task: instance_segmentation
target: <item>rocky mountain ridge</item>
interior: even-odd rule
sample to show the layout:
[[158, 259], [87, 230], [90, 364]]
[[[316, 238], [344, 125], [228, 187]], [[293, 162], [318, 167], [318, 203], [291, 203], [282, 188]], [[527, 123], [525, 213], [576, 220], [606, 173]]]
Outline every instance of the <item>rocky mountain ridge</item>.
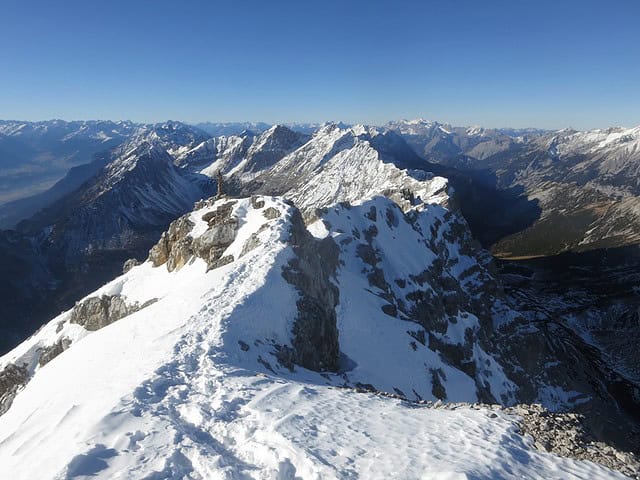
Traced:
[[[183, 368], [205, 375], [195, 364], [212, 361], [212, 370], [240, 368], [279, 381], [312, 378], [324, 385], [395, 395], [411, 401], [483, 402], [507, 405], [540, 403], [552, 411], [569, 411], [583, 416], [592, 437], [622, 451], [638, 450], [637, 408], [640, 388], [630, 355], [617, 356], [623, 337], [604, 332], [607, 319], [624, 320], [625, 332], [633, 332], [633, 311], [625, 309], [637, 298], [634, 276], [620, 312], [607, 294], [588, 296], [591, 302], [610, 301], [612, 307], [575, 316], [580, 294], [543, 295], [531, 281], [524, 289], [474, 239], [465, 217], [469, 201], [458, 188], [463, 174], [423, 159], [394, 131], [364, 126], [324, 125], [309, 136], [278, 125], [262, 132], [213, 139], [182, 124], [171, 122], [143, 129], [105, 156], [105, 166], [79, 188], [20, 226], [22, 232], [3, 233], [8, 265], [17, 276], [8, 279], [11, 293], [66, 292], [57, 310], [67, 310], [2, 358], [0, 406], [11, 423], [35, 406], [52, 375], [63, 382], [66, 358], [84, 359], [84, 344], [103, 349], [111, 331], [135, 329], [134, 339], [166, 345], [141, 366], [141, 373], [113, 394], [130, 395], [137, 382], [152, 382], [134, 393], [134, 402], [144, 409], [153, 408], [156, 396], [165, 408], [173, 409], [175, 398], [152, 385], [177, 382], [189, 393], [201, 388], [180, 375]], [[223, 175], [220, 197], [202, 200], [215, 192], [214, 178]], [[469, 137], [488, 138], [493, 132], [469, 128]], [[157, 319], [159, 331], [137, 330]], [[536, 139], [545, 137], [542, 132], [518, 132]], [[532, 139], [511, 138], [513, 144], [530, 143]], [[126, 258], [125, 274], [114, 279]], [[85, 418], [90, 423], [109, 410]], [[107, 345], [119, 348], [116, 336]]]
[[[187, 366], [206, 351], [216, 368], [243, 369], [273, 378], [305, 379], [317, 370], [322, 384], [386, 393], [415, 401], [480, 401], [512, 405], [520, 401], [538, 399], [557, 410], [559, 398], [545, 397], [542, 392], [562, 392], [568, 387], [562, 382], [576, 375], [568, 362], [560, 362], [556, 369], [566, 369], [566, 376], [540, 377], [549, 367], [548, 344], [539, 343], [534, 347], [544, 364], [531, 367], [531, 361], [512, 354], [532, 340], [532, 325], [509, 306], [492, 273], [490, 261], [470, 237], [461, 216], [448, 209], [445, 196], [403, 199], [401, 187], [395, 201], [378, 195], [355, 204], [341, 203], [317, 213], [318, 219], [306, 226], [298, 209], [279, 198], [259, 196], [244, 199], [222, 198], [199, 202], [194, 211], [175, 221], [152, 250], [146, 263], [132, 268], [47, 324], [39, 333], [1, 359], [6, 386], [1, 394], [5, 412], [0, 421], [7, 425], [5, 445], [18, 441], [40, 417], [24, 421], [36, 404], [27, 398], [42, 396], [43, 381], [54, 372], [63, 373], [67, 351], [83, 356], [83, 345], [104, 332], [141, 326], [153, 318], [155, 341], [165, 345], [153, 355], [160, 363], [153, 367], [168, 382], [178, 382], [176, 367], [166, 352], [185, 350]], [[587, 390], [570, 392], [564, 403], [579, 408], [600, 393], [583, 384]], [[623, 469], [632, 468], [635, 457], [622, 454], [607, 465]], [[149, 405], [177, 401], [168, 392], [153, 390]], [[183, 407], [195, 400], [195, 386], [184, 385]], [[80, 435], [81, 424], [65, 424], [64, 430]], [[533, 388], [513, 374], [525, 370]], [[130, 452], [116, 450], [128, 469]], [[511, 351], [506, 350], [501, 335], [509, 335]], [[604, 459], [617, 457], [603, 445]], [[184, 445], [174, 440], [168, 444], [183, 452]], [[136, 400], [146, 405], [145, 394], [139, 392]], [[146, 375], [150, 367], [142, 367], [136, 375]], [[155, 435], [145, 432], [144, 445]], [[24, 425], [18, 430], [11, 430], [15, 421]], [[45, 455], [41, 461], [51, 462], [53, 453]], [[108, 461], [102, 474], [110, 473]]]

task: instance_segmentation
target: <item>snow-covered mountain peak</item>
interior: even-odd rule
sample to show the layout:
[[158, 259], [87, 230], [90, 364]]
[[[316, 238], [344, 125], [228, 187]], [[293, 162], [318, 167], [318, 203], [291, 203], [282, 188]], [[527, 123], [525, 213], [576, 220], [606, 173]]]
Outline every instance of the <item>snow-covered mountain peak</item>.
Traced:
[[[275, 125], [270, 128], [255, 138], [241, 159], [234, 165], [227, 165], [226, 172], [227, 175], [234, 175], [240, 178], [244, 181], [248, 181], [273, 166], [288, 154], [303, 145], [308, 138], [307, 135], [295, 132], [283, 125]], [[211, 167], [206, 170], [211, 172]]]
[[159, 166], [171, 164], [174, 160], [161, 145], [159, 141], [145, 141], [128, 146], [127, 150], [121, 155], [107, 165], [102, 174], [103, 179], [102, 184], [105, 189], [109, 189], [127, 173], [133, 170], [141, 163]]
[[170, 154], [175, 157], [184, 153], [210, 138], [210, 136], [197, 128], [183, 123], [174, 121], [170, 121], [151, 125], [145, 125], [138, 127], [127, 143], [127, 148], [135, 147], [136, 144], [141, 144], [146, 142], [160, 144]]
[[398, 132], [403, 135], [423, 135], [435, 132], [448, 133], [450, 128], [446, 125], [436, 121], [428, 120], [421, 118], [420, 119], [392, 121], [386, 125], [387, 128]]
[[362, 124], [357, 124], [350, 127], [350, 131], [357, 137], [372, 137], [377, 135], [381, 132], [375, 127], [369, 126]]
[[[581, 131], [569, 130], [556, 132], [539, 138], [538, 144], [547, 150], [551, 157], [567, 164], [566, 168], [570, 168], [570, 173], [581, 181], [590, 180], [595, 184], [606, 190], [625, 195], [632, 191], [637, 191], [639, 184], [635, 180], [640, 169], [640, 127], [630, 128], [615, 127], [615, 128]], [[577, 160], [581, 160], [577, 165], [571, 166]]]
[[467, 135], [474, 136], [481, 136], [485, 134], [485, 130], [483, 127], [479, 126], [471, 126], [466, 129], [466, 131]]
[[292, 145], [294, 145], [307, 137], [299, 133], [295, 132], [286, 126], [281, 124], [276, 124], [258, 136], [251, 149], [252, 153], [258, 150], [271, 149], [290, 149]]

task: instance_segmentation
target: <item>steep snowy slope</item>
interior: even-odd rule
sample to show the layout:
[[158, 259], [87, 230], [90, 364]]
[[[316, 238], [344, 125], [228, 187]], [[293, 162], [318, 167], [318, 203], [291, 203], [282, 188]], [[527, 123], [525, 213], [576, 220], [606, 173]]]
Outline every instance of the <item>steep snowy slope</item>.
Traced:
[[[365, 264], [359, 263], [357, 236], [369, 235], [372, 249], [392, 240], [393, 233], [407, 242], [438, 223], [438, 206], [415, 209], [415, 230], [389, 200], [374, 198], [358, 207], [337, 207], [311, 228], [316, 238], [305, 228], [298, 210], [278, 198], [258, 198], [199, 202], [196, 210], [175, 222], [150, 253], [149, 260], [99, 289], [68, 312], [61, 314], [25, 343], [0, 359], [4, 379], [25, 379], [0, 395], [4, 402], [18, 390], [12, 405], [0, 419], [0, 476], [14, 478], [283, 478], [472, 478], [624, 478], [619, 474], [587, 462], [564, 459], [536, 450], [530, 437], [522, 437], [513, 417], [480, 409], [434, 410], [395, 399], [338, 387], [369, 381], [382, 388], [413, 381], [418, 388], [430, 365], [442, 367], [441, 378], [451, 393], [474, 396], [474, 384], [436, 355], [411, 347], [409, 329], [419, 328], [415, 321], [399, 318], [381, 309], [389, 301], [379, 287], [361, 281], [372, 275], [355, 275]], [[449, 324], [439, 338], [453, 343], [477, 329], [479, 321], [469, 315]], [[385, 259], [385, 272], [412, 276], [413, 262], [401, 250]], [[464, 265], [464, 253], [434, 250], [431, 256], [458, 257]], [[361, 350], [368, 340], [384, 350]], [[449, 262], [447, 275], [455, 282], [456, 267]], [[403, 379], [381, 357], [402, 369]], [[355, 239], [341, 237], [346, 226]], [[432, 249], [417, 243], [416, 251]]]

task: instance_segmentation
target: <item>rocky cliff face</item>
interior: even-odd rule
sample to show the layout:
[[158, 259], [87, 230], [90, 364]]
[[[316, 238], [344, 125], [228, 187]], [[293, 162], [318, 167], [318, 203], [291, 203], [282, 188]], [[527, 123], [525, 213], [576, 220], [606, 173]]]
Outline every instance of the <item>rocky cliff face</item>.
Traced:
[[332, 238], [316, 239], [307, 231], [300, 213], [296, 212], [292, 217], [290, 229], [290, 239], [295, 255], [283, 270], [282, 274], [286, 281], [294, 286], [300, 294], [296, 304], [298, 312], [293, 324], [292, 351], [286, 350], [279, 352], [281, 362], [297, 364], [309, 369], [319, 371], [335, 371], [339, 370], [340, 353], [336, 309], [339, 299], [339, 290], [332, 281], [335, 278], [339, 260], [339, 250]]

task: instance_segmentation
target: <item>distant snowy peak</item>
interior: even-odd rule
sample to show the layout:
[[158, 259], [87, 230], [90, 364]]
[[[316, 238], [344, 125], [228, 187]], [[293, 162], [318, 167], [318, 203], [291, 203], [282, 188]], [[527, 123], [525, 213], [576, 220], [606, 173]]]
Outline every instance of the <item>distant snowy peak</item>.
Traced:
[[274, 125], [255, 139], [248, 151], [246, 161], [241, 164], [235, 171], [230, 172], [240, 171], [244, 174], [255, 174], [272, 166], [289, 153], [303, 145], [308, 139], [307, 135], [295, 132], [283, 125]]
[[170, 121], [153, 125], [147, 125], [139, 126], [133, 133], [127, 141], [116, 153], [120, 154], [128, 150], [133, 150], [139, 145], [146, 143], [155, 144], [159, 145], [175, 158], [210, 138], [208, 134], [196, 128], [180, 122]]
[[614, 128], [585, 131], [563, 130], [540, 137], [528, 146], [531, 151], [540, 153], [539, 158], [553, 160], [553, 163], [536, 163], [537, 176], [549, 181], [557, 181], [561, 179], [592, 187], [601, 192], [616, 196], [640, 195], [640, 126], [633, 128]]
[[21, 226], [24, 232], [36, 234], [42, 231], [62, 254], [69, 269], [96, 250], [109, 251], [115, 250], [121, 256], [128, 249], [135, 253], [156, 236], [170, 221], [192, 208], [194, 201], [209, 193], [206, 184], [200, 184], [189, 178], [173, 164], [174, 158], [157, 142], [142, 142], [138, 139], [133, 143], [114, 150], [111, 161], [93, 177], [76, 190], [35, 215]]
[[259, 134], [271, 127], [271, 125], [263, 122], [202, 122], [194, 126], [214, 137], [225, 136], [225, 137], [241, 135], [245, 131], [251, 131]]
[[255, 139], [255, 135], [251, 132], [243, 132], [243, 135], [223, 136], [214, 137], [203, 142], [191, 149], [176, 155], [175, 164], [180, 167], [195, 172], [199, 172], [210, 177], [214, 176], [219, 171], [226, 172], [238, 164], [246, 155], [249, 148]]
[[329, 123], [334, 123], [341, 128], [347, 128], [352, 125], [342, 122], [320, 122], [318, 123], [285, 123], [284, 125], [294, 131], [301, 133], [310, 135], [314, 133]]
[[549, 137], [547, 141], [550, 147], [554, 147], [559, 154], [582, 153], [597, 153], [603, 151], [609, 151], [613, 153], [628, 153], [630, 156], [635, 154], [640, 155], [640, 126], [633, 128], [625, 128], [619, 127], [586, 131], [563, 130], [555, 133]]
[[[315, 209], [345, 201], [354, 202], [377, 195], [397, 195], [399, 199], [403, 191], [406, 197], [416, 201], [442, 203], [448, 199], [448, 187], [445, 178], [436, 177], [423, 170], [429, 166], [416, 155], [401, 137], [390, 131], [362, 125], [342, 128], [336, 124], [326, 124], [302, 145], [284, 156], [270, 168], [255, 176], [243, 189], [248, 192], [257, 190], [264, 193], [285, 195], [307, 214]], [[257, 140], [254, 145], [260, 145]]]
[[128, 174], [136, 169], [144, 169], [159, 172], [165, 170], [171, 166], [173, 162], [173, 157], [157, 143], [149, 143], [145, 142], [137, 145], [133, 148], [111, 162], [106, 166], [96, 179], [96, 184], [104, 191], [111, 189], [114, 185], [120, 181]]
[[424, 135], [443, 134], [445, 135], [450, 134], [453, 127], [452, 126], [435, 121], [427, 120], [420, 118], [421, 119], [395, 121], [389, 122], [386, 126], [388, 129], [396, 131], [403, 135]]
[[[226, 175], [234, 176], [244, 182], [248, 181], [263, 172], [267, 170], [280, 161], [285, 156], [299, 147], [308, 139], [307, 135], [295, 132], [282, 125], [274, 125], [258, 136], [254, 138], [243, 157], [233, 164], [228, 164], [223, 170]], [[209, 167], [206, 173], [211, 173], [213, 168]]]
[[64, 141], [68, 141], [82, 138], [95, 140], [103, 142], [113, 139], [123, 138], [132, 134], [138, 125], [128, 121], [104, 121], [100, 120], [74, 121], [69, 122], [60, 120], [55, 120], [34, 122], [12, 121], [0, 120], [0, 134], [9, 136], [42, 138], [47, 137], [54, 138], [58, 138]]
[[435, 121], [420, 119], [413, 120], [390, 121], [386, 126], [402, 135], [411, 136], [433, 137], [437, 135], [441, 136], [464, 137], [475, 137], [489, 139], [493, 139], [501, 137], [508, 137], [515, 139], [526, 137], [536, 137], [548, 133], [546, 130], [533, 128], [488, 128], [477, 125], [465, 127], [455, 126], [445, 123]]

